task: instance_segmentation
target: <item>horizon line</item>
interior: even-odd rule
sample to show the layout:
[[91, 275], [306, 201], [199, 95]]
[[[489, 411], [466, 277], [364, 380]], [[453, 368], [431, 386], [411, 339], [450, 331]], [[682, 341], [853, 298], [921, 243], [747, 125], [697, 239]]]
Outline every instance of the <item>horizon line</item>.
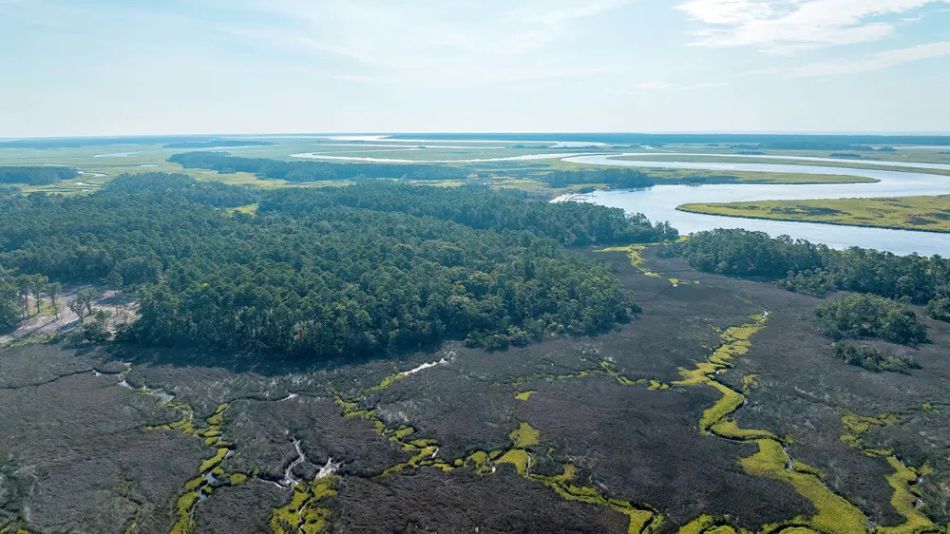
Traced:
[[663, 130], [641, 131], [632, 130], [578, 131], [559, 130], [539, 131], [518, 130], [476, 131], [424, 131], [403, 130], [399, 131], [342, 131], [254, 132], [225, 133], [217, 132], [175, 133], [159, 133], [139, 134], [133, 133], [111, 134], [80, 134], [25, 136], [0, 136], [0, 142], [27, 140], [143, 138], [192, 137], [261, 137], [284, 136], [378, 136], [411, 135], [597, 135], [748, 135], [773, 136], [785, 135], [808, 136], [877, 136], [884, 137], [893, 136], [924, 137], [929, 136], [950, 137], [950, 131], [908, 131], [896, 130], [892, 131], [870, 130], [866, 131], [840, 130]]

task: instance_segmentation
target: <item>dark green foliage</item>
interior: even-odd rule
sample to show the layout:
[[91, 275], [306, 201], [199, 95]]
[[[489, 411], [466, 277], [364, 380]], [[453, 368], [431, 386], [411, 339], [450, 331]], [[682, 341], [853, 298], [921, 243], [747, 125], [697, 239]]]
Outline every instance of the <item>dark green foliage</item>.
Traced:
[[[557, 333], [589, 334], [627, 320], [636, 308], [608, 269], [565, 253], [549, 235], [563, 242], [615, 240], [657, 230], [641, 219], [627, 219], [618, 211], [586, 205], [532, 203], [522, 196], [479, 189], [418, 188], [382, 183], [322, 190], [281, 190], [269, 192], [198, 182], [179, 176], [153, 175], [120, 177], [99, 193], [81, 197], [32, 196], [7, 200], [0, 204], [0, 261], [24, 273], [42, 273], [63, 282], [119, 284], [138, 290], [140, 318], [124, 336], [143, 343], [276, 352], [318, 357], [375, 355], [418, 348], [449, 337], [498, 348]], [[259, 200], [258, 215], [252, 216], [220, 208]]]
[[544, 180], [552, 187], [565, 187], [571, 185], [594, 184], [605, 184], [615, 188], [641, 188], [653, 186], [656, 182], [650, 177], [635, 169], [585, 169], [573, 171], [554, 171], [545, 176]]
[[150, 201], [160, 202], [167, 198], [171, 201], [193, 202], [216, 207], [235, 207], [249, 204], [259, 201], [261, 194], [260, 188], [226, 185], [219, 182], [199, 182], [184, 174], [142, 173], [122, 176], [120, 180], [114, 180], [105, 187], [106, 192], [143, 196]]
[[84, 341], [95, 343], [101, 343], [109, 340], [111, 335], [107, 327], [108, 313], [103, 310], [97, 310], [93, 316], [93, 320], [83, 324], [81, 328], [81, 336]]
[[272, 145], [271, 142], [242, 139], [225, 139], [211, 138], [207, 139], [174, 142], [165, 144], [163, 148], [178, 149], [188, 149], [230, 147], [259, 146]]
[[[59, 284], [51, 284], [46, 276], [35, 274], [14, 275], [3, 268], [0, 263], [0, 331], [9, 329], [15, 326], [33, 312], [38, 312], [41, 298], [45, 294], [54, 301], [60, 290]], [[29, 304], [32, 297], [35, 309], [31, 309]]]
[[179, 164], [186, 168], [203, 168], [215, 170], [221, 173], [247, 172], [252, 173], [263, 179], [280, 179], [292, 182], [308, 182], [326, 180], [353, 180], [369, 178], [400, 178], [420, 180], [462, 179], [468, 177], [469, 170], [443, 165], [404, 164], [354, 163], [339, 163], [320, 161], [299, 161], [287, 162], [273, 159], [236, 157], [220, 152], [190, 152], [170, 156], [169, 161]]
[[692, 266], [703, 271], [734, 275], [771, 277], [784, 276], [789, 272], [802, 272], [821, 267], [821, 252], [820, 247], [784, 236], [774, 239], [762, 232], [753, 232], [737, 229], [719, 229], [711, 231], [698, 232], [679, 246], [682, 254], [686, 256]]
[[789, 271], [785, 279], [778, 282], [780, 286], [791, 291], [816, 296], [822, 296], [836, 288], [836, 283], [831, 274], [822, 269], [815, 269], [801, 272]]
[[529, 200], [526, 193], [508, 190], [496, 192], [480, 187], [446, 188], [429, 187], [423, 188], [393, 183], [375, 183], [345, 188], [329, 188], [314, 190], [285, 189], [272, 192], [260, 203], [259, 212], [279, 212], [297, 215], [306, 214], [315, 207], [343, 206], [387, 212], [399, 212], [451, 221], [477, 229], [504, 230], [523, 230], [554, 239], [568, 246], [665, 241], [675, 239], [678, 233], [666, 223], [652, 224], [641, 214], [627, 215], [619, 208], [607, 208], [586, 203], [565, 202], [556, 204]]
[[[573, 185], [588, 186], [579, 190], [583, 193], [593, 189], [590, 184], [601, 185], [606, 185], [614, 189], [634, 189], [651, 187], [659, 183], [671, 183], [671, 180], [658, 179], [634, 169], [598, 168], [566, 171], [560, 170], [551, 172], [541, 177], [550, 187], [567, 187]], [[674, 181], [678, 184], [695, 185], [713, 183], [733, 183], [741, 180], [737, 176], [731, 175], [697, 175], [689, 175]]]
[[928, 315], [934, 319], [950, 322], [950, 285], [945, 285], [938, 289], [936, 297], [929, 302], [927, 307]]
[[853, 338], [882, 338], [895, 343], [908, 344], [922, 343], [927, 341], [926, 327], [918, 321], [916, 313], [904, 304], [885, 298], [872, 295], [853, 295], [818, 306], [816, 315], [819, 326], [825, 334], [835, 339]]
[[734, 275], [782, 279], [778, 284], [787, 289], [821, 296], [828, 290], [839, 289], [874, 294], [895, 299], [904, 299], [916, 304], [925, 304], [936, 298], [941, 287], [950, 286], [950, 261], [937, 256], [929, 258], [915, 255], [899, 256], [886, 252], [856, 248], [841, 251], [784, 236], [772, 239], [766, 233], [734, 229], [721, 229], [696, 233], [686, 242], [668, 246], [663, 253], [684, 255], [691, 265], [703, 271]]
[[22, 317], [23, 313], [22, 306], [22, 301], [19, 297], [17, 286], [15, 282], [11, 277], [4, 275], [0, 270], [0, 331], [8, 329], [16, 325]]
[[876, 372], [887, 371], [909, 374], [911, 369], [919, 369], [920, 365], [914, 359], [892, 355], [885, 355], [875, 348], [869, 345], [845, 341], [835, 343], [834, 354], [836, 358], [841, 359], [852, 365]]
[[63, 180], [67, 180], [75, 178], [79, 175], [75, 169], [66, 167], [36, 166], [0, 166], [0, 184], [48, 185]]

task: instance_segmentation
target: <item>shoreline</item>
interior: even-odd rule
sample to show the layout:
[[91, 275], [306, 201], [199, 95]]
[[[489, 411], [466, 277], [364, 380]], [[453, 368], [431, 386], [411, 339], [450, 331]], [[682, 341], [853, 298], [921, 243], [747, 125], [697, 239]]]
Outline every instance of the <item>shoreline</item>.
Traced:
[[950, 230], [928, 229], [921, 228], [903, 227], [883, 224], [879, 225], [854, 223], [847, 223], [831, 221], [814, 220], [788, 217], [774, 217], [730, 214], [714, 213], [688, 208], [689, 204], [685, 204], [676, 207], [675, 210], [687, 213], [719, 217], [736, 218], [755, 220], [768, 220], [814, 224], [825, 224], [837, 226], [899, 230], [913, 232], [922, 232], [936, 234], [950, 234]]

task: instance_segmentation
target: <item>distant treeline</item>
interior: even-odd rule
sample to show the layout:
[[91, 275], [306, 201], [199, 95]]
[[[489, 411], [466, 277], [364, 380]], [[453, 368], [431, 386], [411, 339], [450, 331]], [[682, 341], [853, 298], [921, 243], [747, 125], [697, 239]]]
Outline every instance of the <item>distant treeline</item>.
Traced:
[[773, 238], [762, 232], [754, 232], [738, 229], [719, 229], [695, 233], [686, 241], [668, 246], [666, 253], [684, 255], [693, 267], [703, 271], [734, 275], [779, 279], [779, 284], [789, 290], [818, 295], [838, 289], [871, 294], [928, 306], [928, 313], [936, 319], [950, 320], [950, 259], [912, 255], [904, 256], [856, 247], [841, 251], [784, 236]]
[[[517, 193], [497, 193], [484, 188], [436, 188], [375, 181], [343, 188], [265, 190], [200, 182], [183, 175], [147, 174], [119, 177], [98, 192], [83, 196], [29, 195], [0, 200], [0, 272], [9, 272], [0, 299], [23, 298], [13, 281], [43, 276], [60, 283], [102, 283], [136, 293], [140, 301], [139, 318], [121, 337], [138, 343], [289, 354], [315, 358], [362, 357], [417, 349], [450, 337], [475, 345], [498, 349], [561, 333], [590, 334], [628, 320], [638, 308], [608, 268], [566, 252], [559, 244], [607, 244], [676, 236], [666, 225], [654, 226], [641, 217], [627, 217], [619, 210], [584, 204], [534, 202]], [[258, 203], [255, 216], [228, 209]]]
[[165, 144], [163, 148], [178, 149], [214, 148], [221, 147], [231, 147], [260, 146], [271, 145], [271, 142], [251, 140], [235, 139], [222, 139], [215, 138], [211, 139], [172, 142]]
[[[214, 141], [218, 143], [225, 140], [236, 140], [228, 137], [187, 136], [180, 135], [176, 136], [140, 136], [118, 137], [83, 137], [61, 138], [28, 138], [22, 139], [0, 140], [0, 148], [49, 149], [123, 145], [163, 145], [181, 143], [197, 143]], [[249, 144], [242, 139], [242, 144]], [[265, 144], [270, 143], [259, 141]], [[221, 146], [217, 144], [213, 146]]]
[[636, 133], [554, 133], [514, 134], [510, 133], [478, 134], [417, 133], [413, 134], [396, 134], [389, 137], [396, 139], [412, 139], [455, 140], [478, 139], [536, 142], [547, 142], [570, 141], [596, 143], [606, 143], [612, 145], [645, 145], [660, 146], [670, 144], [693, 144], [737, 146], [766, 149], [868, 150], [873, 146], [888, 145], [925, 145], [950, 146], [950, 136], [930, 135], [811, 135], [789, 134], [658, 134]]
[[597, 168], [576, 170], [556, 170], [545, 175], [541, 178], [551, 187], [567, 187], [573, 185], [605, 185], [615, 189], [632, 189], [650, 187], [661, 183], [683, 185], [693, 185], [717, 183], [732, 183], [742, 181], [739, 177], [732, 175], [690, 175], [674, 179], [658, 178], [635, 169]]
[[638, 188], [654, 186], [657, 182], [649, 176], [635, 169], [585, 169], [569, 171], [559, 170], [551, 172], [543, 178], [550, 187], [564, 187], [572, 185], [603, 184], [616, 188]]
[[469, 170], [448, 166], [416, 164], [342, 163], [315, 161], [301, 161], [287, 162], [273, 159], [236, 157], [220, 152], [189, 152], [171, 156], [168, 161], [182, 165], [186, 168], [203, 168], [225, 173], [245, 172], [252, 173], [263, 179], [279, 179], [291, 182], [306, 182], [326, 180], [356, 180], [370, 178], [395, 178], [421, 180], [463, 179], [468, 177]]
[[619, 208], [608, 208], [587, 203], [551, 203], [540, 201], [530, 201], [526, 193], [512, 190], [492, 191], [482, 187], [461, 187], [457, 188], [417, 187], [393, 183], [378, 183], [368, 187], [329, 188], [319, 189], [285, 189], [273, 191], [260, 203], [258, 211], [264, 213], [276, 211], [297, 215], [302, 215], [313, 209], [341, 206], [385, 212], [399, 212], [451, 221], [477, 229], [499, 231], [522, 230], [553, 239], [564, 245], [572, 247], [611, 243], [658, 242], [677, 239], [678, 232], [666, 222], [651, 223], [641, 214], [629, 215]]
[[0, 166], [0, 184], [48, 185], [63, 180], [75, 179], [78, 175], [76, 169], [65, 167], [38, 166]]

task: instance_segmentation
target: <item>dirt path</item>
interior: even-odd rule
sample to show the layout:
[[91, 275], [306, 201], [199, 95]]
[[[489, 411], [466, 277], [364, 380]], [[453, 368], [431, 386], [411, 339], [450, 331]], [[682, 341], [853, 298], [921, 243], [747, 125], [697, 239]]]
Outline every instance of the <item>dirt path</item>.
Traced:
[[[69, 332], [81, 323], [78, 315], [69, 308], [70, 304], [75, 301], [80, 290], [90, 288], [95, 291], [93, 311], [103, 310], [111, 314], [106, 327], [113, 332], [117, 326], [135, 321], [136, 315], [136, 305], [129, 297], [112, 290], [97, 289], [90, 286], [76, 286], [65, 289], [63, 293], [56, 301], [58, 310], [54, 310], [51, 302], [44, 300], [41, 304], [39, 312], [23, 321], [11, 332], [0, 336], [0, 349], [19, 341], [32, 337], [43, 338], [52, 338]], [[32, 297], [28, 307], [35, 310], [35, 302]]]

